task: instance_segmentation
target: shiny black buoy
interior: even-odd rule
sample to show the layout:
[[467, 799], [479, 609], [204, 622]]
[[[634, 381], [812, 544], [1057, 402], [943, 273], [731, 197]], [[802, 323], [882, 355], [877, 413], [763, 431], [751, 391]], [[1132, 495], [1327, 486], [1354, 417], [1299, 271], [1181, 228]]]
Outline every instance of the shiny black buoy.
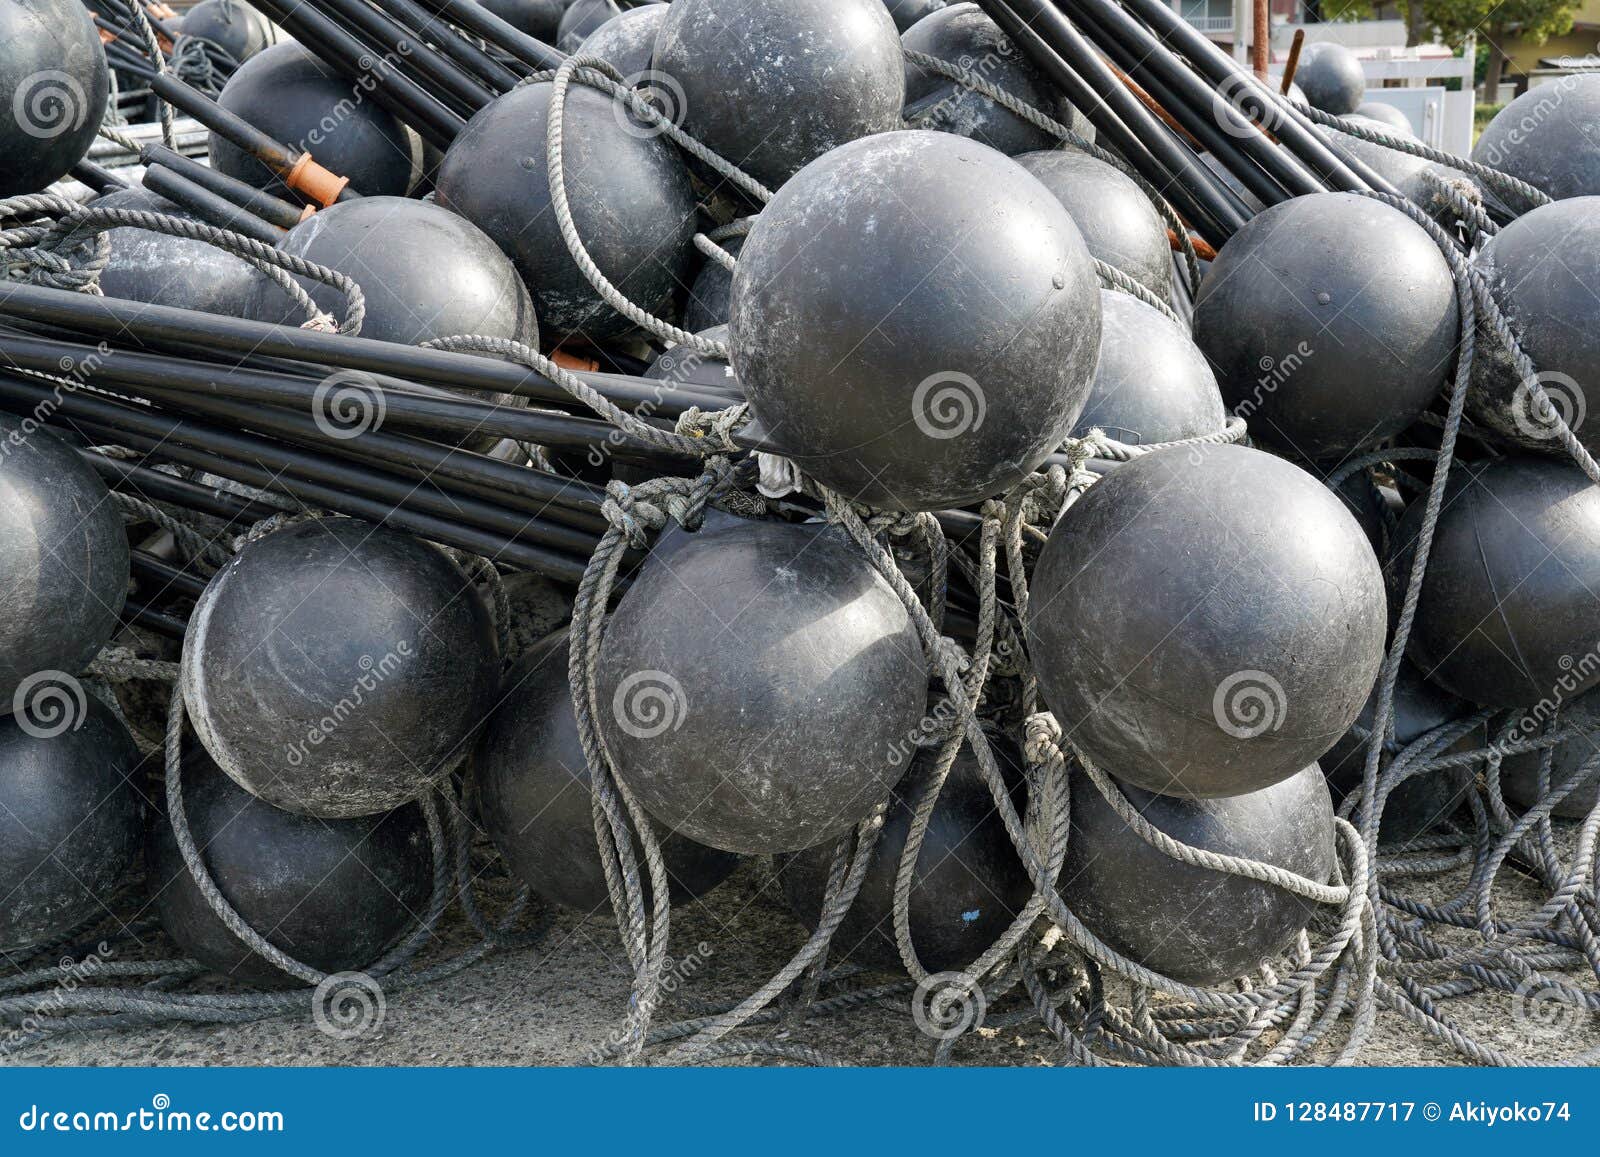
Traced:
[[851, 140], [899, 127], [905, 84], [898, 30], [881, 0], [790, 0], [778, 6], [759, 0], [674, 0], [658, 34], [653, 67], [671, 78], [682, 92], [688, 132], [774, 190], [816, 157]]
[[626, 79], [643, 80], [651, 70], [657, 33], [668, 12], [668, 5], [661, 3], [646, 3], [626, 10], [604, 22], [587, 35], [576, 49], [576, 53], [583, 56], [597, 56], [611, 65]]
[[[962, 749], [944, 784], [919, 850], [909, 901], [911, 940], [921, 964], [930, 972], [960, 970], [970, 965], [1006, 931], [1032, 895], [1031, 884], [969, 749]], [[894, 932], [893, 903], [899, 867], [917, 804], [931, 785], [934, 751], [919, 752], [902, 782], [895, 789], [861, 889], [830, 943], [830, 957], [893, 972], [904, 970]], [[830, 842], [778, 860], [778, 877], [789, 905], [801, 922], [814, 929], [820, 916], [835, 850]], [[1021, 782], [1020, 754], [1005, 743], [991, 745], [1013, 787]]]
[[497, 678], [497, 649], [488, 611], [468, 579], [439, 549], [397, 532], [353, 519], [333, 518], [298, 523], [253, 542], [214, 576], [193, 612], [183, 651], [181, 687], [196, 734], [221, 768], [251, 793], [280, 808], [327, 819], [372, 815], [417, 799], [462, 760], [491, 701]]
[[1214, 375], [1187, 330], [1151, 306], [1130, 295], [1102, 289], [1102, 334], [1099, 359], [1090, 395], [1073, 431], [1073, 437], [1085, 437], [1095, 427], [1114, 440], [1133, 445], [1144, 445], [1217, 434], [1224, 429], [1226, 416]]
[[[1487, 706], [1515, 707], [1538, 703], [1572, 679], [1571, 694], [1600, 684], [1600, 669], [1575, 663], [1575, 656], [1600, 636], [1600, 491], [1574, 465], [1550, 459], [1513, 457], [1482, 465], [1459, 463], [1453, 469], [1437, 526], [1407, 654], [1426, 678], [1472, 702]], [[1397, 599], [1408, 576], [1425, 505], [1419, 500], [1409, 508], [1395, 531], [1395, 554], [1387, 572]]]
[[110, 639], [117, 625], [129, 578], [129, 547], [121, 516], [104, 483], [74, 450], [43, 428], [36, 419], [0, 414], [0, 584], [5, 611], [0, 616], [0, 715], [13, 710], [13, 698], [26, 681], [44, 672], [76, 676]]
[[39, 192], [63, 176], [86, 155], [101, 123], [110, 89], [106, 56], [90, 14], [77, 0], [0, 0], [0, 43], [6, 47], [0, 58], [0, 131], [0, 197]]
[[[567, 632], [563, 630], [540, 643], [506, 678], [496, 708], [485, 725], [471, 760], [481, 824], [515, 875], [545, 899], [586, 915], [611, 907], [598, 849], [593, 814], [590, 777], [572, 705]], [[684, 902], [703, 895], [725, 879], [739, 863], [739, 856], [714, 849], [664, 829], [658, 829], [673, 902]], [[641, 875], [647, 881], [642, 848], [636, 846]]]
[[1254, 442], [1300, 460], [1334, 459], [1370, 447], [1410, 426], [1443, 388], [1453, 370], [1459, 327], [1453, 277], [1429, 233], [1396, 208], [1350, 192], [1302, 196], [1260, 212], [1222, 248], [1202, 283], [1195, 306], [1195, 340], [1211, 362], [1229, 410], [1247, 420]]
[[[564, 165], [568, 176], [567, 195], [579, 237], [602, 273], [633, 302], [658, 315], [670, 310], [673, 295], [691, 268], [696, 205], [688, 171], [671, 145], [600, 92], [576, 82], [568, 90], [564, 114]], [[561, 236], [551, 206], [546, 149], [546, 128], [553, 84], [537, 82], [501, 96], [472, 119], [447, 152], [437, 178], [437, 202], [473, 222], [510, 255], [535, 301], [543, 337], [548, 344], [576, 334], [598, 344], [634, 330], [633, 324], [603, 301], [580, 271]]]
[[1132, 179], [1104, 161], [1074, 148], [1025, 153], [1016, 158], [1020, 165], [1043, 183], [1068, 211], [1093, 256], [1125, 272], [1165, 301], [1171, 291], [1173, 267], [1167, 227], [1152, 204]]
[[[367, 968], [427, 912], [432, 885], [430, 845], [425, 820], [415, 804], [384, 814], [348, 819], [310, 818], [275, 808], [241, 789], [200, 750], [186, 751], [182, 771], [184, 810], [197, 851], [222, 895], [252, 929], [285, 954], [319, 971], [334, 973]], [[257, 987], [285, 989], [301, 982], [252, 950], [226, 927], [194, 883], [164, 810], [152, 815], [148, 851], [150, 900], [163, 928], [184, 954], [232, 980]]]
[[732, 294], [732, 364], [765, 437], [820, 481], [858, 502], [901, 510], [932, 510], [971, 503], [1014, 485], [1059, 446], [1077, 418], [1091, 384], [1100, 335], [1100, 301], [1094, 263], [1075, 224], [1057, 199], [1014, 161], [976, 142], [945, 133], [903, 130], [850, 143], [815, 161], [788, 183], [756, 221], [740, 253]]
[[1362, 103], [1366, 82], [1360, 61], [1350, 49], [1338, 43], [1324, 42], [1307, 45], [1294, 79], [1303, 91], [1307, 103], [1322, 111], [1340, 116], [1355, 112]]
[[885, 581], [838, 529], [721, 517], [696, 531], [666, 534], [609, 621], [599, 663], [599, 722], [620, 776], [647, 810], [668, 828], [712, 847], [750, 855], [794, 851], [820, 844], [850, 828], [886, 798], [899, 773], [890, 763], [895, 746], [916, 735], [926, 702], [927, 663], [908, 613]]
[[[1088, 777], [1079, 771], [1071, 784], [1071, 830], [1058, 889], [1070, 910], [1110, 948], [1159, 973], [1190, 985], [1214, 985], [1251, 973], [1288, 948], [1319, 906], [1278, 886], [1179, 862], [1145, 841], [1119, 817]], [[1325, 778], [1314, 764], [1275, 785], [1231, 798], [1203, 800], [1179, 799], [1119, 784], [1134, 809], [1156, 829], [1183, 843], [1220, 854], [1269, 863], [1321, 884], [1331, 879], [1336, 861], [1333, 810]]]
[[244, 0], [201, 0], [184, 13], [180, 27], [182, 35], [205, 40], [225, 51], [235, 62], [242, 63], [279, 40], [281, 34], [274, 24]]
[[[1038, 109], [1092, 141], [1094, 128], [1035, 68], [975, 3], [956, 3], [929, 13], [901, 36], [904, 49], [934, 57], [968, 71], [981, 80]], [[908, 127], [942, 131], [964, 136], [1013, 156], [1057, 146], [1057, 138], [996, 104], [992, 99], [907, 60], [904, 118]]]
[[[29, 683], [14, 713], [0, 715], [0, 934], [0, 953], [44, 945], [73, 931], [78, 925], [110, 914], [110, 901], [134, 877], [143, 844], [143, 793], [136, 774], [141, 760], [131, 735], [113, 712], [77, 681], [55, 671], [56, 678]], [[9, 693], [2, 705], [9, 713], [14, 705]]]
[[1338, 499], [1306, 472], [1272, 455], [1232, 444], [1154, 450], [1109, 472], [1066, 512], [1052, 529], [1033, 578], [1027, 621], [1029, 651], [1046, 698], [1068, 740], [1109, 773], [1148, 790], [1204, 798], [1246, 794], [1294, 775], [1332, 746], [1358, 716], [1384, 656], [1386, 618], [1383, 579], [1366, 534]]
[[1600, 119], [1600, 75], [1579, 73], [1556, 78], [1548, 84], [1534, 86], [1500, 110], [1478, 138], [1471, 155], [1473, 160], [1505, 172], [1528, 183], [1556, 199], [1600, 195], [1600, 142], [1594, 130]]
[[[349, 180], [351, 188], [366, 196], [407, 194], [422, 174], [422, 143], [415, 133], [295, 41], [285, 41], [258, 52], [229, 78], [216, 103], [274, 139], [310, 152], [319, 164]], [[221, 172], [283, 197], [294, 197], [273, 170], [219, 134], [210, 134], [210, 163]]]
[[[110, 254], [98, 282], [105, 296], [238, 317], [248, 316], [249, 302], [266, 276], [249, 263], [210, 243], [129, 227], [109, 229]], [[194, 215], [158, 195], [140, 187], [109, 192], [93, 201], [94, 207], [149, 211], [191, 221]]]

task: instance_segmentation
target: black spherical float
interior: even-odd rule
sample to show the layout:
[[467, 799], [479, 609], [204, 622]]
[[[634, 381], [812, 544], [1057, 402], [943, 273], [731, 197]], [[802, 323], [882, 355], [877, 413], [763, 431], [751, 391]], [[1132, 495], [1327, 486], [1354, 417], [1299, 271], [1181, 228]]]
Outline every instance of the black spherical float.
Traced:
[[[360, 336], [413, 345], [459, 334], [483, 334], [537, 346], [538, 326], [532, 301], [510, 260], [485, 233], [466, 219], [435, 204], [396, 197], [366, 197], [325, 208], [291, 229], [278, 245], [282, 251], [348, 275], [362, 287], [366, 309]], [[258, 320], [294, 324], [304, 320], [303, 312], [281, 287], [263, 277], [253, 298], [251, 315]], [[342, 314], [346, 299], [339, 288], [301, 278], [317, 305], [337, 317]]]
[[[1581, 776], [1571, 791], [1554, 807], [1551, 814], [1560, 818], [1583, 819], [1600, 803], [1600, 768], [1594, 765], [1600, 754], [1600, 694], [1592, 692], [1560, 706], [1558, 727], [1575, 727], [1579, 733], [1552, 749], [1548, 771], [1548, 788], [1557, 789]], [[1508, 756], [1501, 764], [1501, 787], [1506, 800], [1529, 809], [1541, 802], [1540, 775], [1542, 752], [1534, 751]], [[1510, 736], [1513, 741], [1533, 738], [1542, 733], [1547, 713], [1530, 711], [1520, 718]]]
[[1339, 44], [1325, 42], [1308, 45], [1302, 56], [1295, 78], [1310, 105], [1322, 111], [1340, 116], [1355, 112], [1362, 103], [1366, 80], [1359, 60], [1351, 50]]
[[109, 91], [109, 77], [104, 50], [89, 12], [75, 0], [0, 0], [0, 42], [6, 46], [0, 61], [0, 163], [0, 197], [39, 192], [68, 172], [87, 152], [101, 124]]
[[129, 549], [122, 518], [104, 483], [76, 452], [42, 428], [35, 419], [0, 415], [0, 584], [5, 610], [0, 616], [0, 715], [11, 711], [24, 684], [42, 673], [76, 675], [103, 647], [116, 629], [129, 578]]
[[881, 0], [791, 0], [778, 6], [766, 0], [674, 0], [658, 33], [653, 67], [671, 78], [682, 92], [688, 132], [771, 188], [781, 185], [810, 161], [851, 140], [899, 127], [905, 84], [898, 30]]
[[1584, 196], [1548, 204], [1518, 217], [1485, 244], [1475, 259], [1524, 352], [1532, 361], [1553, 410], [1543, 409], [1515, 369], [1508, 352], [1486, 326], [1481, 324], [1468, 407], [1473, 419], [1523, 448], [1564, 457], [1556, 414], [1592, 452], [1600, 451], [1600, 414], [1590, 417], [1590, 407], [1600, 409], [1600, 196]]
[[[1427, 679], [1476, 704], [1510, 707], [1539, 703], [1578, 672], [1574, 694], [1600, 683], [1600, 671], [1573, 664], [1600, 632], [1600, 491], [1573, 465], [1542, 458], [1507, 458], [1486, 466], [1457, 465], [1452, 472], [1436, 530], [1407, 654]], [[1414, 502], [1395, 531], [1395, 558], [1387, 570], [1397, 598], [1409, 576], [1425, 506]]]
[[472, 736], [490, 706], [497, 679], [496, 643], [488, 612], [467, 577], [437, 548], [396, 532], [351, 519], [325, 519], [298, 524], [251, 543], [212, 579], [192, 614], [182, 657], [182, 690], [196, 733], [221, 768], [249, 792], [280, 808], [325, 819], [373, 815], [415, 800], [442, 779], [467, 754]]
[[884, 0], [886, 6], [899, 31], [903, 34], [913, 26], [927, 16], [946, 7], [949, 0]]
[[664, 537], [611, 618], [599, 659], [599, 722], [620, 776], [648, 811], [670, 829], [715, 848], [753, 855], [811, 848], [851, 828], [886, 798], [899, 773], [890, 763], [895, 745], [916, 732], [926, 702], [927, 664], [909, 616], [886, 582], [840, 532], [822, 527], [730, 519]]
[[735, 272], [732, 305], [732, 363], [766, 438], [824, 484], [870, 506], [926, 511], [970, 503], [1014, 485], [1053, 451], [1070, 431], [1089, 391], [1100, 335], [1100, 297], [1092, 259], [1068, 213], [1046, 188], [1013, 161], [975, 142], [944, 133], [896, 132], [852, 142], [810, 165], [782, 189], [751, 229]]
[[[665, 313], [691, 266], [696, 207], [688, 172], [671, 145], [603, 94], [582, 84], [568, 88], [564, 117], [564, 161], [569, 202], [579, 237], [602, 273], [632, 301], [655, 314]], [[510, 255], [536, 303], [542, 335], [550, 343], [575, 333], [598, 343], [628, 334], [635, 326], [600, 298], [574, 262], [556, 222], [549, 191], [546, 133], [552, 83], [523, 86], [497, 99], [476, 115], [448, 150], [438, 176], [437, 202], [475, 223]]]
[[1052, 530], [1034, 575], [1027, 621], [1029, 652], [1047, 699], [1068, 740], [1109, 773], [1154, 792], [1206, 798], [1250, 793], [1293, 775], [1331, 747], [1357, 717], [1383, 658], [1386, 622], [1382, 574], [1361, 527], [1332, 493], [1292, 463], [1233, 444], [1156, 450], [1111, 471], [1064, 514]]
[[[1252, 972], [1287, 949], [1319, 905], [1273, 885], [1182, 863], [1147, 843], [1116, 813], [1087, 775], [1079, 772], [1072, 782], [1071, 830], [1059, 890], [1068, 907], [1107, 947], [1182, 984], [1214, 985]], [[1221, 854], [1269, 863], [1321, 884], [1331, 879], [1336, 862], [1335, 831], [1331, 801], [1324, 776], [1311, 765], [1278, 784], [1231, 798], [1202, 800], [1180, 799], [1121, 784], [1132, 807], [1155, 828], [1182, 843]]]
[[[243, 259], [208, 243], [132, 227], [120, 227], [108, 230], [109, 259], [98, 280], [104, 296], [236, 317], [248, 317], [250, 302], [265, 276]], [[93, 207], [148, 211], [193, 221], [188, 211], [143, 188], [128, 188], [106, 194], [94, 200]]]
[[183, 35], [205, 40], [224, 50], [237, 62], [242, 63], [279, 40], [279, 31], [273, 23], [243, 0], [202, 0], [184, 13], [180, 28]]
[[[685, 345], [680, 345], [661, 353], [646, 369], [643, 377], [677, 386], [692, 387], [701, 392], [708, 390], [728, 396], [730, 406], [743, 400], [743, 393], [729, 362]], [[703, 330], [698, 336], [711, 340], [728, 342], [729, 327], [722, 325]]]
[[1081, 438], [1097, 428], [1114, 440], [1134, 445], [1145, 445], [1216, 434], [1224, 430], [1226, 415], [1213, 373], [1186, 329], [1151, 306], [1130, 295], [1102, 289], [1102, 334], [1099, 359], [1090, 396], [1072, 433]]
[[561, 20], [568, 7], [566, 0], [475, 0], [487, 10], [526, 34], [547, 44], [554, 45], [557, 39]]
[[[968, 967], [1006, 931], [1032, 894], [1031, 884], [970, 751], [963, 749], [949, 773], [925, 833], [913, 877], [909, 908], [911, 939], [921, 965], [932, 973]], [[830, 957], [895, 972], [904, 968], [895, 940], [893, 910], [896, 879], [917, 804], [930, 787], [935, 753], [927, 750], [917, 756], [904, 780], [896, 787], [860, 891], [830, 944]], [[786, 897], [797, 917], [814, 930], [820, 916], [835, 850], [832, 842], [780, 859], [777, 871]], [[1002, 770], [1021, 783], [1019, 754], [1005, 744], [992, 745]]]
[[1107, 163], [1078, 150], [1064, 149], [1029, 153], [1017, 158], [1019, 164], [1043, 183], [1060, 200], [1079, 229], [1092, 256], [1114, 266], [1165, 299], [1171, 290], [1173, 266], [1166, 225], [1134, 180]]
[[[320, 165], [349, 180], [351, 187], [366, 196], [405, 195], [417, 183], [422, 171], [423, 155], [420, 137], [295, 41], [285, 41], [258, 52], [228, 79], [217, 102], [276, 140], [309, 151]], [[210, 162], [218, 171], [281, 197], [293, 197], [273, 170], [220, 135], [209, 136]]]
[[1503, 171], [1526, 182], [1556, 199], [1600, 195], [1600, 76], [1591, 73], [1565, 76], [1528, 90], [1501, 110], [1479, 136], [1471, 155], [1473, 160]]
[[[706, 259], [691, 284], [683, 313], [683, 327], [692, 333], [729, 324], [733, 273], [717, 261]], [[742, 250], [744, 237], [733, 237], [719, 242], [720, 247], [736, 258]]]
[[144, 801], [136, 776], [140, 758], [132, 738], [113, 712], [76, 682], [63, 676], [49, 683], [34, 683], [16, 713], [0, 716], [0, 942], [0, 953], [48, 944], [87, 921], [110, 914], [109, 903], [135, 872], [143, 845]]
[[[609, 895], [597, 845], [591, 802], [591, 781], [572, 705], [567, 632], [563, 631], [543, 641], [507, 677], [496, 708], [486, 724], [473, 754], [472, 767], [482, 825], [514, 874], [545, 899], [585, 914], [610, 909]], [[709, 847], [662, 828], [658, 832], [674, 902], [685, 902], [707, 892], [726, 878], [739, 863], [739, 856]], [[642, 846], [635, 846], [641, 873], [645, 873]]]
[[561, 51], [569, 53], [576, 52], [585, 39], [621, 13], [622, 9], [616, 0], [573, 0], [562, 15], [558, 24], [555, 44]]
[[[199, 749], [185, 753], [182, 775], [184, 813], [203, 863], [224, 898], [254, 930], [280, 951], [318, 971], [334, 973], [368, 968], [427, 911], [432, 887], [432, 859], [426, 823], [416, 805], [369, 817], [332, 820], [306, 817], [275, 808], [241, 789]], [[226, 927], [199, 890], [182, 856], [165, 811], [153, 814], [147, 856], [152, 905], [164, 929], [184, 954], [235, 981], [259, 987], [286, 988], [300, 982], [252, 950]]]
[[[1408, 843], [1444, 822], [1464, 803], [1471, 786], [1471, 775], [1462, 768], [1445, 768], [1418, 773], [1400, 782], [1386, 797], [1378, 831], [1383, 845]], [[1471, 712], [1468, 703], [1427, 682], [1411, 663], [1402, 664], [1396, 685], [1392, 714], [1393, 741], [1386, 746], [1385, 766], [1389, 756], [1430, 732]], [[1319, 761], [1337, 803], [1361, 787], [1379, 688], [1375, 686], [1354, 726]], [[1482, 748], [1486, 732], [1480, 725], [1441, 751], [1442, 755]]]
[[656, 35], [668, 12], [667, 4], [647, 3], [624, 11], [601, 24], [585, 37], [575, 51], [581, 56], [597, 56], [612, 66], [625, 78], [645, 79], [652, 67]]
[[1201, 285], [1195, 311], [1195, 339], [1214, 367], [1229, 410], [1246, 419], [1255, 442], [1301, 460], [1335, 459], [1372, 445], [1408, 427], [1445, 385], [1453, 368], [1460, 325], [1450, 268], [1425, 230], [1399, 210], [1358, 194], [1330, 193], [1297, 197], [1258, 214], [1223, 247]]
[[[972, 73], [979, 79], [1040, 110], [1091, 140], [1095, 134], [1092, 125], [1046, 80], [975, 3], [958, 3], [936, 10], [903, 34], [901, 43], [906, 50], [928, 55]], [[1057, 138], [998, 105], [992, 100], [938, 73], [907, 60], [904, 117], [907, 127], [948, 132], [973, 139], [1011, 156], [1049, 148], [1059, 143]]]

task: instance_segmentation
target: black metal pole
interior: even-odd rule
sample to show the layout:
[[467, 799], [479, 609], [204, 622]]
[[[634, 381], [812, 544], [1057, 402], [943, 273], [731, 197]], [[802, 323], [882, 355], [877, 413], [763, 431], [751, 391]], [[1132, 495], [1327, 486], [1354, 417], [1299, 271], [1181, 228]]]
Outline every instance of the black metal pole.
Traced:
[[282, 239], [286, 230], [265, 221], [248, 210], [229, 201], [187, 179], [176, 172], [159, 165], [150, 165], [145, 168], [142, 180], [144, 187], [192, 213], [201, 220], [272, 246]]
[[245, 208], [258, 217], [284, 230], [291, 229], [305, 217], [306, 211], [302, 208], [158, 144], [152, 144], [141, 149], [141, 159], [145, 165], [163, 167], [239, 207]]
[[413, 0], [376, 0], [378, 6], [416, 35], [430, 37], [438, 49], [477, 77], [480, 82], [500, 94], [515, 87], [521, 78], [519, 74], [478, 48], [445, 19], [429, 13]]

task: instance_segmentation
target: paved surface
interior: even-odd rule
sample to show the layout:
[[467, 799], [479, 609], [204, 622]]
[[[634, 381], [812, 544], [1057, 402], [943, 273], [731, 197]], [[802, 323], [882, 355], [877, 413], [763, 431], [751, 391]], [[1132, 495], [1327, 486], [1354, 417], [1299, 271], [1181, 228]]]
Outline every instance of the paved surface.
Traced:
[[[388, 996], [383, 1023], [377, 1033], [351, 1040], [334, 1039], [313, 1025], [309, 1010], [301, 1015], [235, 1027], [185, 1026], [70, 1035], [0, 1063], [76, 1065], [539, 1065], [587, 1063], [619, 1025], [630, 975], [609, 919], [562, 916], [539, 947], [505, 953], [433, 986]], [[788, 916], [765, 865], [753, 862], [705, 900], [674, 913], [674, 951], [681, 959], [696, 956], [662, 1021], [700, 1012], [699, 1002], [730, 1002], [751, 992], [779, 968], [805, 937], [802, 928]], [[908, 997], [795, 1027], [788, 1037], [855, 1064], [922, 1064], [931, 1056], [931, 1043], [912, 1024]], [[1465, 1029], [1495, 1046], [1547, 1063], [1600, 1044], [1600, 1016], [1560, 1015], [1549, 1025], [1530, 1019], [1511, 996], [1495, 995], [1448, 1002], [1447, 1009]], [[1036, 1026], [972, 1039], [956, 1052], [960, 1064], [1059, 1064], [1061, 1050]], [[1465, 1063], [1459, 1055], [1386, 1012], [1364, 1061], [1371, 1064], [1430, 1065]], [[1531, 886], [1519, 892], [1517, 879], [1508, 875], [1498, 896], [1508, 911], [1538, 899]], [[470, 931], [460, 921], [447, 926], [436, 954], [470, 941]]]

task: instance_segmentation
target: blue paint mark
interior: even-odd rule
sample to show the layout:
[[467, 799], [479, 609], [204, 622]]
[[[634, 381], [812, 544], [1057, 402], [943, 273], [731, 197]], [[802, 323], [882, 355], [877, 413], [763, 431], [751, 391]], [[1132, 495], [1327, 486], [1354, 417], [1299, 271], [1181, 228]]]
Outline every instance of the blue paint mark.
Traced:
[[969, 923], [978, 919], [981, 913], [981, 909], [975, 909], [970, 911], [962, 913], [962, 920]]

